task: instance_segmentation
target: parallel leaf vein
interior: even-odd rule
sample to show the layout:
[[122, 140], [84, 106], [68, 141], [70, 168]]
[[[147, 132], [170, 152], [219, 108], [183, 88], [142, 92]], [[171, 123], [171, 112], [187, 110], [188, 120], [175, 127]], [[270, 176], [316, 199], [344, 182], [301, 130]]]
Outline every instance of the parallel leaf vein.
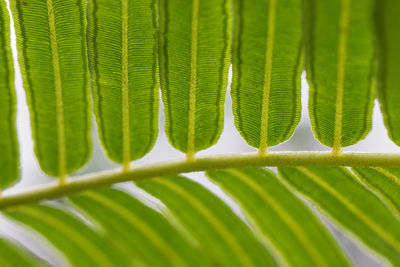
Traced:
[[57, 146], [58, 150], [57, 154], [58, 162], [58, 175], [61, 183], [65, 182], [67, 174], [66, 144], [64, 123], [64, 114], [62, 84], [60, 65], [58, 46], [56, 31], [56, 24], [54, 11], [53, 6], [53, 0], [47, 0], [47, 9], [49, 21], [50, 41], [52, 58], [52, 62], [54, 77], [54, 83], [56, 106], [56, 116], [57, 138]]
[[123, 167], [124, 171], [129, 170], [130, 166], [131, 157], [130, 144], [130, 117], [129, 94], [129, 78], [128, 47], [128, 9], [129, 7], [128, 0], [122, 0], [121, 4], [122, 14], [122, 51], [121, 55], [122, 63], [121, 62], [122, 71], [121, 77], [122, 83], [122, 89], [121, 87], [122, 95], [122, 144], [123, 148], [122, 153]]
[[192, 3], [191, 33], [191, 48], [190, 52], [191, 56], [190, 75], [189, 103], [188, 125], [187, 156], [189, 160], [193, 159], [195, 151], [195, 134], [196, 112], [196, 102], [197, 80], [197, 75], [198, 53], [198, 42], [199, 20], [199, 10], [200, 0], [193, 0]]
[[274, 49], [275, 27], [276, 10], [277, 0], [269, 0], [268, 22], [267, 37], [266, 45], [264, 78], [264, 82], [262, 102], [261, 122], [260, 129], [260, 139], [259, 152], [262, 154], [266, 153], [268, 149], [268, 131], [270, 102], [272, 71], [273, 55]]
[[335, 105], [335, 122], [334, 131], [333, 154], [341, 153], [342, 142], [343, 112], [344, 92], [345, 72], [347, 53], [348, 29], [350, 17], [350, 10], [351, 0], [340, 0], [341, 11], [339, 25], [339, 43], [338, 50], [337, 73], [337, 83]]

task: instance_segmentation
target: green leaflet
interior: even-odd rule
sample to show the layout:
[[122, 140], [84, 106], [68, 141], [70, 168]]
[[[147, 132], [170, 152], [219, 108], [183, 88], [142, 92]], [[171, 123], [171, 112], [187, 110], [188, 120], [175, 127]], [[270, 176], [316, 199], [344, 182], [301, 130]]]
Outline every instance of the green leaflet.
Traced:
[[193, 156], [194, 152], [207, 148], [217, 142], [223, 126], [223, 110], [229, 64], [230, 40], [230, 0], [160, 0], [160, 33], [159, 44], [161, 85], [166, 117], [166, 131], [171, 144], [176, 148], [187, 153], [189, 158]]
[[49, 266], [43, 262], [41, 262], [34, 256], [23, 248], [1, 238], [0, 239], [0, 266], [5, 267], [14, 267], [18, 266], [31, 267], [38, 266], [36, 267], [43, 266]]
[[292, 134], [300, 119], [300, 78], [302, 67], [302, 0], [236, 0], [235, 12], [233, 62], [233, 77], [232, 92], [233, 108], [236, 126], [243, 138], [251, 145], [260, 149], [260, 152], [265, 152], [268, 147], [276, 145], [288, 139]]
[[33, 205], [29, 206], [23, 206], [4, 214], [18, 221], [40, 233], [58, 249], [62, 252], [72, 266], [125, 266], [128, 262], [118, 250], [113, 246], [111, 241], [102, 235], [96, 232], [84, 223], [68, 212], [47, 206], [41, 205]]
[[281, 253], [290, 266], [350, 266], [349, 262], [332, 238], [313, 213], [309, 210], [305, 204], [301, 201], [280, 182], [276, 175], [271, 172], [264, 169], [229, 169], [231, 170], [207, 172], [207, 176], [219, 185], [239, 203], [244, 210], [247, 216], [260, 231], [262, 235], [266, 236]]
[[400, 126], [398, 116], [400, 113], [400, 72], [400, 34], [399, 30], [400, 22], [400, 2], [397, 0], [381, 0], [376, 6], [377, 33], [378, 37], [379, 56], [378, 93], [385, 124], [390, 138], [398, 145], [400, 145]]
[[122, 163], [128, 168], [130, 161], [140, 158], [150, 151], [157, 137], [158, 103], [158, 78], [156, 40], [156, 0], [123, 0], [119, 1], [99, 0], [89, 0], [88, 5], [88, 16], [89, 32], [88, 37], [89, 59], [91, 75], [91, 85], [93, 89], [96, 113], [100, 136], [108, 156], [114, 161]]
[[334, 148], [334, 152], [341, 152], [341, 147], [351, 145], [356, 143], [365, 137], [371, 128], [371, 118], [374, 92], [372, 83], [374, 71], [374, 53], [373, 20], [374, 0], [341, 0], [329, 1], [307, 0], [307, 30], [308, 36], [306, 44], [307, 48], [307, 76], [310, 87], [310, 96], [309, 111], [314, 134], [321, 143]]
[[382, 201], [361, 184], [349, 171], [344, 168], [338, 167], [303, 167], [291, 168], [279, 168], [280, 175], [306, 197], [315, 203], [335, 221], [349, 230], [353, 233], [368, 246], [384, 256], [395, 266], [400, 266], [400, 222]]
[[146, 181], [137, 182], [137, 185], [161, 200], [177, 218], [187, 230], [191, 234], [195, 237], [200, 244], [202, 250], [213, 259], [214, 265], [221, 266], [276, 266], [276, 264], [268, 253], [256, 239], [247, 226], [218, 198], [202, 186], [183, 177], [177, 176], [169, 176]]
[[400, 168], [387, 168], [375, 167], [373, 168], [353, 168], [353, 170], [361, 180], [374, 190], [376, 192], [380, 194], [394, 209], [400, 215]]
[[135, 262], [139, 262], [145, 266], [204, 266], [205, 262], [198, 250], [188, 243], [180, 233], [170, 225], [170, 223], [161, 215], [133, 198], [127, 194], [115, 189], [107, 189], [91, 192], [89, 192], [70, 198], [71, 201], [86, 213], [93, 217], [99, 223], [118, 245], [119, 250], [126, 252], [131, 258], [135, 257]]
[[18, 56], [31, 115], [31, 122], [36, 154], [41, 167], [47, 174], [62, 177], [80, 168], [88, 159], [91, 151], [90, 136], [90, 118], [87, 63], [86, 59], [85, 30], [85, 0], [32, 0], [28, 1], [10, 0], [10, 4], [16, 28]]
[[14, 80], [14, 75], [13, 60], [10, 45], [10, 19], [5, 1], [4, 0], [0, 0], [0, 154], [0, 191], [16, 181], [19, 176], [19, 160], [18, 143], [16, 131], [15, 114], [16, 105], [15, 101]]

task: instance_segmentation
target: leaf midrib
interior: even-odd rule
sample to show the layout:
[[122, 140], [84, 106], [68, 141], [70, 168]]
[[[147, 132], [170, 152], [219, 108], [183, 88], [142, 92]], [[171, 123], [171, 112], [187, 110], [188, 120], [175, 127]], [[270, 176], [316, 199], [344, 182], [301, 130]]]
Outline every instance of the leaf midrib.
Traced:
[[58, 175], [61, 184], [65, 183], [67, 175], [66, 143], [65, 136], [64, 114], [62, 84], [60, 65], [57, 37], [56, 30], [54, 9], [53, 4], [53, 0], [47, 0], [47, 7], [51, 50], [53, 71], [54, 77], [54, 83], [56, 106], [56, 116], [57, 138], [57, 155]]
[[259, 151], [262, 155], [268, 152], [268, 144], [269, 116], [270, 102], [272, 71], [273, 56], [274, 48], [275, 28], [275, 24], [276, 10], [277, 0], [270, 0], [269, 3], [268, 21], [266, 48], [265, 62], [264, 79], [263, 93], [262, 102], [262, 111], [261, 113]]
[[189, 160], [193, 160], [195, 151], [195, 135], [196, 113], [196, 102], [197, 80], [197, 75], [198, 53], [198, 44], [199, 10], [200, 0], [193, 0], [192, 3], [191, 26], [191, 43], [190, 56], [191, 60], [190, 69], [190, 77], [189, 100], [188, 128], [187, 151], [187, 157]]
[[129, 94], [129, 65], [128, 58], [129, 54], [128, 47], [128, 19], [129, 15], [128, 10], [129, 7], [128, 0], [121, 0], [122, 19], [122, 35], [121, 39], [122, 39], [121, 67], [122, 71], [121, 75], [122, 89], [121, 87], [122, 99], [122, 145], [123, 149], [122, 153], [123, 169], [124, 171], [128, 171], [130, 167], [131, 156], [130, 145], [130, 117]]
[[350, 17], [351, 0], [341, 0], [340, 5], [341, 9], [339, 23], [339, 41], [338, 50], [337, 73], [337, 78], [335, 106], [335, 119], [333, 147], [333, 153], [337, 154], [341, 153], [342, 147], [342, 138], [343, 116], [344, 89], [345, 71], [347, 52], [348, 29]]

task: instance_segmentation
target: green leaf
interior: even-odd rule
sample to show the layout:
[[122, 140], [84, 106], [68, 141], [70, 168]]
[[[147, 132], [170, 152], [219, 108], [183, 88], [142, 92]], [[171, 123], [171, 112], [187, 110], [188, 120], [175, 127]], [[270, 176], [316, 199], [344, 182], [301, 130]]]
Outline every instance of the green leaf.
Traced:
[[329, 1], [307, 0], [306, 12], [307, 16], [307, 76], [310, 87], [310, 97], [309, 110], [313, 131], [319, 141], [323, 144], [334, 148], [334, 152], [340, 152], [341, 147], [355, 144], [366, 136], [371, 127], [371, 120], [374, 92], [373, 86], [374, 64], [374, 34], [373, 20], [374, 0], [345, 0]]
[[301, 107], [300, 98], [300, 78], [302, 66], [302, 0], [236, 0], [235, 12], [233, 62], [233, 79], [232, 92], [233, 108], [236, 126], [243, 138], [251, 145], [258, 148], [263, 152], [270, 146], [276, 145], [288, 139], [292, 134], [300, 119], [300, 111]]
[[125, 0], [119, 1], [97, 0], [89, 0], [88, 5], [88, 37], [89, 59], [95, 107], [100, 137], [108, 155], [112, 160], [122, 163], [127, 167], [130, 161], [140, 158], [150, 151], [157, 137], [158, 107], [158, 79], [156, 37], [156, 0]]
[[246, 225], [232, 212], [228, 206], [201, 185], [179, 176], [169, 176], [146, 181], [137, 182], [137, 185], [162, 201], [187, 230], [191, 234], [196, 238], [205, 252], [213, 258], [215, 265], [224, 266], [275, 266], [276, 264], [268, 252], [256, 239], [254, 235]]
[[339, 167], [303, 167], [291, 168], [279, 168], [280, 175], [306, 197], [316, 204], [335, 221], [353, 233], [368, 246], [384, 256], [395, 266], [400, 265], [400, 222], [380, 199], [361, 184], [347, 169]]
[[260, 232], [263, 235], [269, 239], [272, 243], [282, 254], [284, 258], [290, 266], [348, 266], [350, 265], [347, 259], [324, 227], [308, 207], [283, 185], [276, 175], [271, 172], [264, 169], [228, 169], [230, 170], [208, 172], [206, 175], [219, 185], [240, 204], [249, 219]]
[[106, 189], [93, 192], [92, 191], [76, 196], [69, 198], [73, 203], [96, 220], [105, 230], [112, 239], [119, 245], [119, 249], [127, 253], [134, 256], [136, 260], [146, 266], [204, 266], [205, 262], [198, 250], [193, 247], [177, 230], [173, 228], [169, 222], [160, 214], [141, 203], [125, 193], [114, 189]]
[[57, 208], [43, 205], [33, 205], [29, 206], [23, 206], [4, 214], [20, 222], [41, 234], [66, 256], [69, 262], [73, 266], [121, 266], [127, 263], [122, 255], [111, 243], [108, 239], [97, 233], [87, 225], [70, 213]]
[[43, 262], [41, 262], [32, 254], [28, 252], [22, 247], [4, 239], [0, 238], [0, 266], [5, 267], [13, 267], [20, 266], [29, 267], [38, 266], [36, 267], [43, 266], [49, 266]]
[[400, 215], [400, 168], [389, 168], [375, 167], [373, 168], [353, 168], [353, 170], [361, 180], [386, 200], [388, 204], [392, 206], [397, 213]]
[[399, 31], [400, 19], [400, 2], [396, 0], [381, 0], [376, 6], [377, 33], [378, 39], [379, 70], [378, 77], [378, 94], [385, 124], [390, 138], [398, 145], [400, 145], [400, 126], [398, 116], [400, 113], [400, 96], [399, 92], [400, 86], [400, 35]]
[[90, 133], [89, 84], [86, 55], [85, 34], [85, 0], [34, 0], [28, 1], [10, 0], [10, 5], [14, 20], [16, 30], [18, 55], [21, 69], [24, 87], [26, 91], [31, 114], [31, 122], [36, 154], [42, 169], [49, 175], [64, 177], [69, 173], [74, 172], [86, 163], [91, 152]]
[[187, 153], [190, 158], [195, 152], [207, 148], [217, 142], [223, 126], [223, 111], [229, 64], [230, 40], [230, 0], [195, 0], [191, 1], [177, 0], [160, 0], [160, 33], [159, 44], [161, 85], [166, 118], [166, 131], [170, 142], [175, 148]]
[[15, 112], [16, 108], [14, 85], [14, 73], [13, 60], [10, 45], [10, 19], [6, 3], [2, 0], [0, 0], [0, 149], [1, 153], [0, 160], [0, 191], [11, 184], [18, 180], [19, 176], [19, 160], [18, 141], [16, 131], [16, 116]]

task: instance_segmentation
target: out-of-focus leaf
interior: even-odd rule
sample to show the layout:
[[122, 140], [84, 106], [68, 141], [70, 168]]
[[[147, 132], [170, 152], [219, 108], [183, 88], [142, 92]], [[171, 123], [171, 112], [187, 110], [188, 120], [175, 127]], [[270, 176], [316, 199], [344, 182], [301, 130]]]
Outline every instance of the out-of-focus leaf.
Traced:
[[231, 211], [229, 207], [209, 191], [200, 185], [185, 178], [180, 176], [169, 176], [146, 181], [137, 182], [137, 185], [162, 201], [168, 208], [171, 212], [193, 236], [197, 239], [200, 244], [202, 249], [211, 257], [215, 265], [222, 266], [275, 266], [276, 264], [268, 252], [255, 237], [248, 227]]
[[206, 175], [219, 185], [240, 204], [249, 219], [262, 234], [267, 237], [280, 252], [290, 266], [350, 266], [349, 262], [325, 228], [316, 217], [301, 200], [300, 200], [282, 184], [275, 174], [264, 169], [231, 169], [229, 170], [208, 172]]
[[365, 183], [376, 192], [378, 192], [394, 209], [400, 215], [400, 168], [387, 168], [375, 167], [373, 168], [353, 168], [353, 170], [361, 180]]
[[400, 265], [400, 221], [381, 200], [361, 184], [347, 169], [339, 167], [287, 167], [283, 168], [279, 168], [279, 172], [283, 178], [314, 203], [335, 221], [353, 233], [368, 246], [387, 258], [394, 266]]
[[132, 256], [135, 261], [146, 266], [206, 266], [207, 261], [202, 256], [201, 252], [191, 244], [175, 229], [171, 225], [163, 216], [127, 194], [121, 191], [113, 189], [107, 189], [98, 191], [92, 191], [76, 196], [70, 198], [71, 201], [82, 210], [96, 220], [105, 230], [108, 234], [118, 245], [118, 249], [123, 251]]

